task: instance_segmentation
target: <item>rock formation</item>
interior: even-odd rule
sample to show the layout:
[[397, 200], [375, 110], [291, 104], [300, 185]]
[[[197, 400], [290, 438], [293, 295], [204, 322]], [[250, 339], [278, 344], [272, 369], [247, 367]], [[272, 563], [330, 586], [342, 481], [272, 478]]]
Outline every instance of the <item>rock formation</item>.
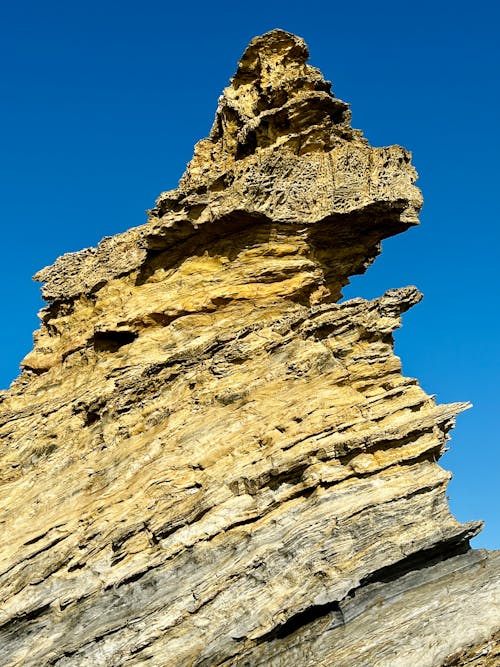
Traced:
[[306, 63], [309, 54], [302, 39], [277, 29], [251, 41], [220, 100], [210, 137], [199, 142], [178, 189], [161, 194], [146, 224], [102, 241], [98, 247], [63, 256], [36, 275], [48, 303], [21, 375], [1, 397], [1, 548], [0, 664], [6, 666], [242, 666], [431, 667], [443, 665], [497, 665], [500, 621], [499, 553], [470, 550], [469, 541], [481, 528], [480, 522], [459, 524], [450, 513], [445, 494], [450, 475], [437, 464], [457, 414], [469, 404], [438, 405], [410, 378], [403, 377], [391, 336], [404, 312], [422, 298], [415, 286], [391, 290], [378, 299], [338, 302], [349, 276], [363, 272], [379, 253], [381, 240], [417, 224], [421, 198], [408, 151], [398, 146], [374, 149], [350, 123], [349, 105], [334, 97], [320, 72]]

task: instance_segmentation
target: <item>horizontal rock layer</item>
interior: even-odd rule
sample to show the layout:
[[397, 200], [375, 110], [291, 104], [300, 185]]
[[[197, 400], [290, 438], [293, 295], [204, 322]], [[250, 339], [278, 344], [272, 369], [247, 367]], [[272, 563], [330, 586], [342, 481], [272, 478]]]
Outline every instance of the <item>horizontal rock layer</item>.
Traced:
[[461, 525], [449, 513], [445, 491], [450, 475], [437, 465], [456, 415], [469, 404], [438, 405], [410, 378], [403, 377], [391, 338], [404, 312], [422, 298], [414, 286], [393, 290], [372, 301], [357, 299], [336, 304], [350, 275], [363, 272], [380, 250], [380, 240], [416, 224], [421, 200], [409, 154], [401, 147], [371, 148], [358, 130], [351, 129], [348, 105], [334, 97], [318, 70], [308, 65], [304, 41], [281, 30], [252, 40], [230, 85], [222, 94], [210, 137], [200, 142], [177, 190], [161, 194], [147, 224], [103, 241], [98, 248], [66, 255], [38, 274], [49, 302], [20, 378], [1, 397], [0, 519], [4, 537], [0, 552], [0, 665], [25, 665], [258, 665], [458, 665], [485, 648], [494, 655], [494, 635], [500, 625], [497, 554], [469, 551], [469, 539], [480, 530], [480, 521]]

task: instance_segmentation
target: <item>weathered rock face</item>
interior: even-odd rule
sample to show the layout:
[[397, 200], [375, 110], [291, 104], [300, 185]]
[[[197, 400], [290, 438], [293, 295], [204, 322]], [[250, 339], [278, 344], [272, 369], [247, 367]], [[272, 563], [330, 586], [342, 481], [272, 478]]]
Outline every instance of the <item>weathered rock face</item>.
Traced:
[[372, 301], [357, 299], [337, 304], [349, 276], [364, 271], [380, 250], [380, 240], [416, 224], [421, 201], [409, 155], [402, 147], [372, 148], [350, 124], [348, 105], [334, 97], [319, 71], [306, 64], [309, 52], [301, 39], [277, 29], [251, 42], [220, 101], [211, 135], [197, 144], [194, 156], [177, 190], [161, 194], [147, 224], [103, 241], [98, 248], [66, 255], [38, 274], [47, 302], [33, 351], [25, 358], [23, 374], [2, 397], [1, 545], [0, 665], [248, 665], [427, 666], [496, 663], [495, 632], [500, 628], [499, 554], [468, 549], [481, 523], [459, 524], [449, 513], [445, 492], [450, 475], [437, 465], [455, 416], [468, 404], [438, 405], [410, 378], [403, 377], [391, 340], [402, 313], [422, 298], [416, 287], [397, 288]]

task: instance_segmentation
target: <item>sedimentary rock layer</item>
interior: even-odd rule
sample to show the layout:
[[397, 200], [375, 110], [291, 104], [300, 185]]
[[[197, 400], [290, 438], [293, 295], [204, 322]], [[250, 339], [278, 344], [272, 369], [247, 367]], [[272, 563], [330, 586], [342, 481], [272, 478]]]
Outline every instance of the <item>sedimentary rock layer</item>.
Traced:
[[400, 147], [374, 148], [351, 126], [348, 105], [334, 97], [319, 71], [307, 64], [308, 50], [301, 39], [277, 29], [251, 42], [219, 104], [210, 136], [199, 143], [177, 190], [161, 194], [147, 224], [103, 241], [97, 248], [63, 256], [38, 274], [48, 304], [20, 378], [1, 397], [1, 434], [0, 664], [5, 665], [249, 665], [412, 665], [471, 664], [478, 646], [494, 647], [494, 633], [499, 629], [498, 554], [470, 551], [468, 540], [480, 530], [480, 521], [460, 525], [449, 512], [445, 492], [450, 475], [437, 465], [456, 415], [469, 404], [437, 405], [412, 378], [403, 377], [391, 338], [404, 312], [422, 298], [415, 286], [391, 290], [377, 299], [338, 302], [349, 276], [363, 272], [380, 251], [380, 241], [417, 223], [421, 201], [408, 151]]

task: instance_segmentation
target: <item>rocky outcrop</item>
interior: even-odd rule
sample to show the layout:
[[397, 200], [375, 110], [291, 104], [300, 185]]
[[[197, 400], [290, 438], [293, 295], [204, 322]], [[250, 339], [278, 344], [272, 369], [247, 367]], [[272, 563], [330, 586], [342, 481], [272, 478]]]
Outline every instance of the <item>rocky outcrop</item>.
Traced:
[[[450, 475], [437, 464], [455, 418], [468, 404], [437, 405], [412, 378], [403, 377], [391, 338], [404, 312], [422, 298], [415, 286], [392, 290], [377, 299], [338, 302], [350, 275], [363, 272], [380, 251], [380, 241], [417, 223], [421, 201], [408, 151], [400, 147], [374, 148], [351, 125], [348, 105], [334, 97], [319, 71], [307, 64], [308, 52], [302, 39], [277, 29], [251, 41], [228, 88], [221, 97], [210, 136], [199, 143], [177, 190], [161, 194], [147, 224], [105, 240], [96, 248], [66, 255], [38, 273], [48, 305], [19, 379], [1, 397], [1, 492], [0, 665], [23, 665], [248, 665], [429, 666], [495, 663], [495, 634], [500, 627], [499, 554], [468, 548], [481, 523], [459, 524], [449, 512], [445, 492]], [[489, 663], [476, 661], [477, 656], [493, 656]]]

